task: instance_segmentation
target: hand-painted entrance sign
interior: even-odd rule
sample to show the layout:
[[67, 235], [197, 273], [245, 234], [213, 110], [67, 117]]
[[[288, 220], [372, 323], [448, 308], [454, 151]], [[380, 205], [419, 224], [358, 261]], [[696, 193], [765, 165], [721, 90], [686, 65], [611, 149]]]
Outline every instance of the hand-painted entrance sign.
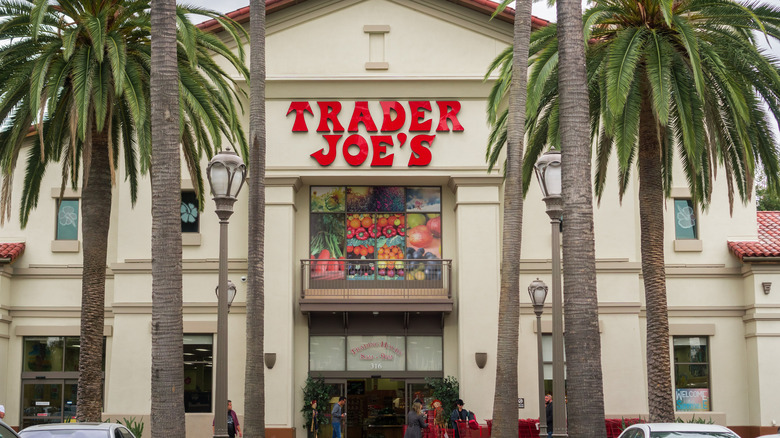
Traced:
[[[356, 101], [346, 131], [351, 134], [344, 138], [345, 129], [339, 117], [342, 109], [342, 103], [338, 101], [318, 101], [319, 121], [316, 129], [327, 143], [326, 147], [310, 155], [321, 165], [326, 166], [333, 164], [340, 150], [345, 161], [352, 166], [360, 166], [365, 162], [371, 149], [370, 167], [391, 167], [394, 162], [394, 153], [388, 153], [388, 148], [397, 147], [402, 149], [410, 135], [409, 145], [411, 152], [407, 167], [424, 166], [430, 164], [432, 156], [430, 149], [437, 135], [430, 135], [434, 120], [426, 112], [433, 113], [432, 101], [407, 101], [405, 105], [398, 101], [378, 101], [384, 116], [379, 130], [370, 112], [368, 101]], [[435, 101], [438, 111], [437, 133], [465, 131], [458, 118], [461, 107], [460, 101]], [[286, 115], [296, 113], [291, 132], [310, 132], [306, 121], [306, 113], [315, 116], [309, 101], [292, 101]], [[365, 136], [357, 133], [361, 124], [369, 135]], [[400, 131], [406, 124], [408, 114], [409, 120], [408, 134]]]
[[405, 368], [405, 337], [401, 336], [349, 336], [347, 340], [347, 370], [384, 370], [403, 371]]

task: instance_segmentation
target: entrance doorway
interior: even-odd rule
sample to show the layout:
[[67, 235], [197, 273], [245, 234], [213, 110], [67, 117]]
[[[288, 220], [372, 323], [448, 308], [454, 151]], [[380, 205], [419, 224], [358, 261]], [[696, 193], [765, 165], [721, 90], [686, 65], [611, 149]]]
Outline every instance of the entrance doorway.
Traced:
[[[423, 402], [424, 408], [429, 408], [433, 398], [433, 390], [421, 379], [366, 378], [362, 379], [349, 379], [338, 381], [329, 381], [331, 389], [329, 411], [338, 400], [339, 396], [346, 395], [347, 399], [346, 410], [346, 427], [342, 428], [342, 438], [402, 438], [407, 414], [415, 399], [419, 399]], [[324, 438], [330, 438], [332, 434], [332, 427], [328, 424], [321, 428], [320, 436]]]

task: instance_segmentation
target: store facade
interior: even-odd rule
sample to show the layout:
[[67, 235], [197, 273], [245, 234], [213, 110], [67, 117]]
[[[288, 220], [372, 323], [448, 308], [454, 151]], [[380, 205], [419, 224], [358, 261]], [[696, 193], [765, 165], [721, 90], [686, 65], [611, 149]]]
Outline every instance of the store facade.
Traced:
[[[399, 422], [415, 398], [431, 399], [426, 378], [456, 376], [465, 405], [482, 420], [490, 418], [493, 405], [500, 268], [503, 182], [500, 170], [488, 172], [484, 157], [488, 131], [484, 112], [490, 83], [482, 80], [488, 65], [512, 40], [511, 13], [490, 20], [490, 2], [471, 0], [311, 0], [268, 2], [265, 284], [266, 328], [265, 352], [275, 361], [266, 370], [266, 421], [270, 437], [304, 437], [302, 388], [308, 376], [321, 377], [332, 385], [333, 397], [346, 394], [349, 438], [399, 438]], [[770, 243], [778, 241], [770, 214], [757, 214], [753, 205], [736, 205], [730, 216], [723, 178], [717, 180], [713, 204], [706, 213], [692, 211], [684, 176], [679, 172], [665, 213], [667, 277], [673, 377], [679, 417], [701, 416], [755, 437], [780, 421], [780, 382], [773, 377], [780, 358], [780, 293], [763, 283], [780, 284], [780, 265]], [[15, 219], [0, 228], [0, 241], [11, 255], [0, 258], [0, 402], [6, 406], [6, 422], [15, 426], [66, 419], [73, 409], [73, 355], [78, 346], [81, 248], [77, 190], [66, 190], [65, 202], [59, 203], [59, 178], [54, 171], [47, 178], [38, 208], [24, 231]], [[150, 409], [151, 281], [149, 180], [145, 180], [135, 208], [131, 208], [127, 184], [118, 178], [111, 220], [106, 303], [105, 418], [147, 417]], [[635, 180], [621, 203], [612, 184], [595, 210], [597, 272], [606, 412], [609, 417], [647, 417], [645, 326]], [[182, 180], [182, 218], [185, 355], [185, 400], [188, 437], [209, 437], [213, 411], [213, 355], [215, 351], [218, 224], [212, 200], [198, 213], [191, 180]], [[243, 420], [244, 363], [246, 355], [245, 330], [247, 199], [243, 192], [230, 222], [229, 275], [239, 290], [229, 317], [229, 398]], [[523, 286], [538, 278], [551, 285], [550, 226], [537, 185], [533, 181], [525, 202], [520, 280]], [[523, 292], [519, 340], [520, 419], [538, 416], [536, 331], [532, 306]], [[548, 303], [542, 321], [544, 371], [549, 380], [551, 311]], [[247, 23], [247, 7], [231, 15]], [[13, 187], [16, 212], [22, 186]]]

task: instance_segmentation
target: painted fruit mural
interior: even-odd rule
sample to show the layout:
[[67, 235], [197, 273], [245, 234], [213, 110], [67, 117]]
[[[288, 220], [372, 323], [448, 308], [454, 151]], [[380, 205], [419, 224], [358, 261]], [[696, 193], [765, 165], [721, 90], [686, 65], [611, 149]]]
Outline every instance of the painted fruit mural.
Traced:
[[407, 213], [406, 249], [405, 258], [409, 260], [406, 275], [407, 280], [442, 280], [441, 249], [441, 215], [437, 213]]
[[344, 237], [345, 233], [344, 214], [317, 214], [312, 216], [310, 224], [310, 235], [311, 279], [329, 280], [344, 279], [345, 265], [343, 261], [338, 261], [345, 258], [343, 251], [345, 241]]
[[[347, 260], [371, 260], [376, 258], [376, 244], [377, 228], [375, 222], [375, 215], [371, 214], [356, 214], [346, 214], [346, 256]], [[375, 275], [375, 266], [372, 260], [364, 262], [358, 262], [348, 263], [347, 268], [347, 278], [354, 280], [373, 280]]]
[[381, 213], [376, 215], [377, 238], [377, 274], [377, 279], [388, 280], [399, 280], [404, 279], [406, 270], [403, 262], [404, 256], [406, 235], [405, 230], [405, 215], [402, 213]]

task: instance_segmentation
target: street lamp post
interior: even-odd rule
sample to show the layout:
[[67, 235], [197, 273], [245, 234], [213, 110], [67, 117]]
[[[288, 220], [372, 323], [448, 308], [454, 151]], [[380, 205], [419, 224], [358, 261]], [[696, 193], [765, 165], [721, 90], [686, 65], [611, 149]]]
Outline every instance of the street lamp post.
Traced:
[[228, 271], [227, 254], [227, 242], [228, 221], [233, 212], [233, 206], [246, 177], [246, 166], [236, 153], [228, 147], [212, 158], [207, 167], [207, 174], [213, 199], [216, 205], [216, 213], [220, 221], [220, 238], [218, 300], [217, 351], [216, 372], [214, 437], [228, 437], [227, 424], [227, 327], [229, 288], [227, 276]]
[[561, 180], [561, 151], [551, 150], [538, 159], [535, 165], [535, 171], [542, 191], [547, 213], [551, 220], [552, 232], [552, 275], [553, 297], [553, 327], [552, 331], [553, 349], [553, 437], [567, 437], [565, 411], [565, 385], [563, 355], [563, 315], [561, 277], [560, 244], [560, 227], [563, 210], [563, 202], [561, 194], [562, 185]]
[[548, 288], [546, 284], [537, 278], [527, 289], [531, 298], [535, 314], [536, 314], [537, 332], [538, 375], [539, 407], [539, 437], [546, 438], [546, 426], [547, 422], [545, 402], [544, 379], [542, 342], [542, 335], [541, 318], [543, 311], [544, 304], [548, 292]]

